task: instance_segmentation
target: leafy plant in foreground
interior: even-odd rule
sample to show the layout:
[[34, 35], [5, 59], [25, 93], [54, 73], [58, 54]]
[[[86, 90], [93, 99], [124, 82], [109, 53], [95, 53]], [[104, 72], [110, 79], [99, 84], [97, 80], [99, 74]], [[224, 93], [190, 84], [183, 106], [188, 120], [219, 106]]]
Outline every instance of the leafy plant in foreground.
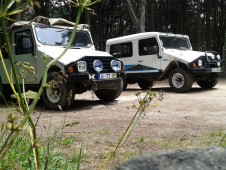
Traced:
[[[15, 97], [17, 101], [17, 106], [16, 108], [19, 114], [15, 114], [16, 112], [9, 115], [8, 120], [7, 128], [8, 132], [4, 130], [4, 134], [0, 134], [4, 137], [1, 138], [0, 158], [0, 162], [3, 167], [8, 161], [12, 162], [9, 156], [11, 153], [12, 157], [17, 156], [13, 153], [17, 149], [14, 143], [20, 144], [24, 143], [25, 148], [23, 147], [27, 153], [25, 156], [29, 161], [29, 165], [31, 169], [41, 169], [43, 166], [41, 158], [42, 153], [41, 151], [39, 142], [37, 138], [36, 126], [32, 119], [30, 115], [33, 111], [44, 89], [48, 86], [47, 81], [47, 77], [48, 69], [58, 61], [66, 52], [70, 47], [74, 37], [76, 33], [76, 29], [78, 25], [83, 9], [87, 9], [98, 1], [85, 0], [81, 0], [71, 1], [71, 6], [78, 7], [78, 13], [76, 19], [74, 28], [72, 34], [66, 47], [62, 53], [55, 59], [46, 64], [46, 66], [40, 88], [34, 99], [29, 106], [26, 99], [24, 84], [22, 86], [22, 91], [18, 80], [18, 74], [16, 73], [15, 64], [12, 56], [11, 45], [8, 35], [6, 24], [12, 15], [18, 14], [28, 9], [32, 9], [33, 4], [34, 6], [34, 1], [28, 0], [23, 3], [17, 0], [2, 0], [0, 3], [0, 21], [5, 42], [6, 50], [10, 61], [11, 69], [10, 73], [6, 68], [1, 49], [0, 47], [0, 58], [2, 66], [11, 88]], [[33, 68], [29, 67], [29, 63], [20, 63], [22, 80], [26, 77], [28, 72], [34, 73]], [[21, 135], [25, 130], [29, 136], [29, 137]], [[17, 159], [24, 159], [21, 156]], [[66, 160], [65, 164], [66, 166], [68, 162]], [[16, 116], [20, 116], [18, 120]], [[23, 166], [18, 163], [18, 166]]]

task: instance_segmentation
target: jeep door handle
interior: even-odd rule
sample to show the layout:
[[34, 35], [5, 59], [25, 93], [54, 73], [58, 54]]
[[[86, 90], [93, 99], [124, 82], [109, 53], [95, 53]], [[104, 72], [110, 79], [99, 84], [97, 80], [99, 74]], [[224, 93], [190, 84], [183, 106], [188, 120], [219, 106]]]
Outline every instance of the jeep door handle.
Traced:
[[143, 62], [143, 60], [138, 60], [138, 62]]

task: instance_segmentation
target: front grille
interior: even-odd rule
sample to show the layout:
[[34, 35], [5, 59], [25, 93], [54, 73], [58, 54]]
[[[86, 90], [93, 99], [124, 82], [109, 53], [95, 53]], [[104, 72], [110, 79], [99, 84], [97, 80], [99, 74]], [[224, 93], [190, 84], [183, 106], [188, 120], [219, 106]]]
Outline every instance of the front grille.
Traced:
[[89, 71], [89, 73], [96, 73], [96, 72], [93, 67], [93, 62], [96, 60], [100, 60], [102, 62], [103, 66], [103, 71], [102, 69], [101, 73], [107, 73], [112, 72], [111, 66], [110, 64], [113, 58], [111, 57], [87, 57], [86, 61], [87, 63], [87, 68]]
[[203, 60], [204, 66], [206, 68], [214, 68], [218, 67], [217, 62], [218, 61], [213, 61], [215, 60], [211, 61]]

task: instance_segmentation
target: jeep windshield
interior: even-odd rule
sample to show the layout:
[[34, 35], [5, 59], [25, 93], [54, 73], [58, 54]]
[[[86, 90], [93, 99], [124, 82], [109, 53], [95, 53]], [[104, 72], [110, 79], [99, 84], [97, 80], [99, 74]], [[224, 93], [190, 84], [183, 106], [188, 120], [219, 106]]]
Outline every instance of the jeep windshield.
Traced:
[[[72, 29], [62, 28], [51, 27], [45, 26], [36, 26], [35, 29], [38, 41], [43, 44], [45, 45], [58, 46], [65, 46], [68, 44], [70, 37], [72, 33]], [[75, 47], [79, 47], [77, 48], [84, 47], [90, 47], [92, 44], [89, 33], [85, 31], [77, 31], [74, 39], [71, 46], [72, 48]]]
[[168, 36], [166, 35], [161, 35], [159, 36], [162, 46], [166, 49], [171, 49], [186, 50], [191, 50], [191, 46], [188, 39], [185, 37]]

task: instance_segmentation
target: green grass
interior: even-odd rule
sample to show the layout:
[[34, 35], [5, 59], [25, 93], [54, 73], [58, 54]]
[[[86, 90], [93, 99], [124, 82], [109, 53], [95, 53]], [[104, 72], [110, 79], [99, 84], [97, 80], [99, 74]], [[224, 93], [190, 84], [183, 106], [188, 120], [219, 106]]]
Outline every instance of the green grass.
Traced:
[[[39, 146], [40, 144], [39, 150], [41, 162], [41, 168], [44, 169], [52, 170], [59, 169], [74, 170], [77, 164], [81, 161], [81, 157], [82, 155], [79, 151], [72, 153], [68, 155], [63, 154], [56, 151], [58, 147], [62, 145], [67, 146], [69, 146], [73, 144], [73, 138], [71, 137], [67, 137], [62, 139], [60, 143], [57, 145], [52, 145], [48, 146], [48, 142], [44, 141], [39, 141]], [[3, 160], [0, 160], [0, 169], [8, 170], [15, 169], [35, 169], [34, 157], [33, 156], [32, 148], [28, 134], [22, 132], [20, 136], [16, 139], [15, 143], [4, 158]], [[7, 133], [3, 133], [5, 132], [4, 126], [2, 126], [1, 131], [0, 148], [3, 144], [4, 138], [6, 137]]]

